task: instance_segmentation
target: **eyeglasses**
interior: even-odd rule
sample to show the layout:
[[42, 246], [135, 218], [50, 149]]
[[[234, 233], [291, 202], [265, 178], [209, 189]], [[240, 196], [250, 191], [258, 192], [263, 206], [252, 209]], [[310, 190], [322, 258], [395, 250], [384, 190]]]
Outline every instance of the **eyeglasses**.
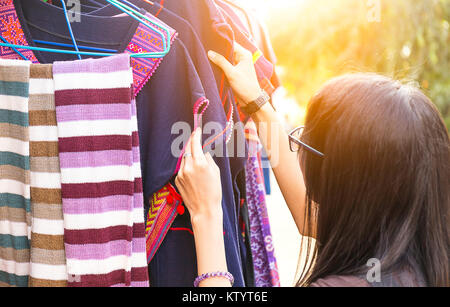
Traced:
[[301, 148], [302, 147], [311, 152], [321, 157], [322, 157], [326, 156], [321, 152], [308, 145], [301, 141], [302, 134], [304, 130], [305, 126], [300, 126], [292, 131], [289, 135], [290, 146], [290, 150], [293, 152], [298, 152]]

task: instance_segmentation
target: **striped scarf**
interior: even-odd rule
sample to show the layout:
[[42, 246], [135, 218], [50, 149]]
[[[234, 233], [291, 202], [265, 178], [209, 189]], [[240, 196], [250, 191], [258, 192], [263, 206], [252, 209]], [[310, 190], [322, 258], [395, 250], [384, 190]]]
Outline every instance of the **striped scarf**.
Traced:
[[30, 173], [28, 113], [30, 62], [9, 60], [0, 60], [0, 286], [13, 286], [26, 287], [28, 283], [30, 252], [30, 228], [31, 224], [30, 205]]
[[132, 74], [129, 55], [124, 54], [108, 58], [67, 62], [55, 62], [53, 66], [56, 112], [58, 129], [64, 221], [64, 240], [67, 260], [68, 286], [148, 286], [148, 276], [146, 260], [142, 186], [135, 101], [132, 97]]
[[58, 150], [58, 135], [54, 97], [54, 88], [52, 76], [52, 65], [32, 64], [30, 70], [29, 122], [30, 140], [31, 199], [32, 224], [31, 235], [31, 262], [29, 287], [63, 287], [67, 285], [67, 275], [63, 237], [64, 231], [61, 192], [61, 183]]

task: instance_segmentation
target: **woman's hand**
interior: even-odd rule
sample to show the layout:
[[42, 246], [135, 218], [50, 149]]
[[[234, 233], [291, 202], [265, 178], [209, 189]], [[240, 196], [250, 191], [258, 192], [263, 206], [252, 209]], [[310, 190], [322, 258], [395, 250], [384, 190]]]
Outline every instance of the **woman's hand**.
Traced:
[[235, 42], [234, 50], [234, 54], [236, 65], [233, 66], [225, 57], [213, 51], [209, 51], [208, 55], [211, 61], [220, 67], [224, 72], [233, 90], [239, 97], [244, 106], [260, 97], [262, 91], [259, 84], [256, 73], [253, 61], [253, 56], [250, 51], [247, 50]]
[[[228, 271], [226, 259], [223, 228], [222, 191], [220, 171], [209, 153], [205, 154], [203, 152], [201, 142], [201, 130], [199, 127], [193, 134], [187, 145], [179, 173], [175, 181], [176, 185], [191, 216], [191, 220], [194, 234], [197, 258], [198, 275], [220, 271], [224, 273]], [[230, 287], [230, 283], [227, 279], [215, 277], [217, 278], [208, 278], [200, 283], [200, 287]]]
[[203, 152], [201, 142], [201, 130], [199, 127], [193, 134], [186, 147], [185, 155], [181, 164], [180, 170], [176, 178], [175, 183], [190, 214], [193, 227], [198, 220], [209, 219], [222, 220], [222, 191], [220, 170], [209, 153], [205, 154]]
[[[261, 109], [251, 116], [257, 127], [260, 140], [269, 156], [272, 167], [278, 183], [299, 230], [302, 235], [315, 237], [315, 233], [309, 233], [305, 231], [305, 200], [306, 190], [301, 170], [299, 164], [297, 153], [292, 153], [289, 148], [289, 139], [284, 128], [284, 124], [280, 121], [275, 111], [269, 104], [265, 104]], [[230, 84], [234, 91], [240, 99], [239, 103], [245, 106], [259, 97], [262, 91], [259, 85], [256, 73], [254, 66], [252, 54], [240, 45], [236, 43], [234, 53], [236, 65], [233, 66], [228, 60], [221, 55], [211, 51], [208, 54], [211, 61], [221, 67], [228, 79]], [[315, 225], [311, 228], [315, 229]]]

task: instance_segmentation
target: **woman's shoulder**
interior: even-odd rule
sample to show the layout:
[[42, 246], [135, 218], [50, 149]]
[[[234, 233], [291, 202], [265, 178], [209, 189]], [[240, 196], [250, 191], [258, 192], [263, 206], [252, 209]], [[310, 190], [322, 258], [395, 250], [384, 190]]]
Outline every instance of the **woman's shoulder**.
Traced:
[[333, 275], [335, 276], [324, 277], [326, 278], [319, 279], [311, 284], [310, 287], [370, 287], [370, 284], [365, 280], [359, 277], [355, 276], [337, 276]]

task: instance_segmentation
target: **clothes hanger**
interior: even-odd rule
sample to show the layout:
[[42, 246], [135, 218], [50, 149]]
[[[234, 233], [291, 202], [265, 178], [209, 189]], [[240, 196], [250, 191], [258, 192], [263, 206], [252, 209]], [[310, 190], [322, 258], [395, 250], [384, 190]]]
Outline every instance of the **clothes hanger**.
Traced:
[[[161, 37], [163, 45], [163, 52], [139, 53], [130, 54], [130, 57], [139, 58], [163, 58], [170, 50], [170, 31], [164, 26], [155, 22], [148, 17], [140, 13], [140, 12], [117, 0], [104, 0], [107, 2], [128, 15], [142, 24], [150, 28], [154, 31]], [[11, 44], [2, 37], [0, 35], [0, 39], [4, 42], [0, 42], [0, 46], [9, 47], [11, 48], [23, 58], [28, 59], [16, 49], [22, 49], [56, 53], [73, 54], [80, 56], [83, 55], [94, 57], [112, 56], [116, 53], [105, 53], [81, 51], [80, 52], [72, 33], [71, 35], [73, 43], [74, 43], [72, 47], [75, 47], [75, 51], [69, 50], [55, 49], [39, 47], [27, 46]], [[70, 22], [69, 24], [69, 32], [71, 32]], [[68, 15], [66, 19], [68, 20]], [[164, 31], [166, 35], [163, 34]]]
[[[118, 51], [116, 50], [103, 48], [84, 46], [80, 45], [76, 46], [73, 44], [58, 43], [56, 42], [40, 40], [35, 39], [32, 41], [36, 44], [61, 47], [74, 48], [78, 47], [79, 49], [95, 51], [111, 53], [117, 53]], [[122, 1], [126, 4], [129, 5], [138, 10], [140, 10], [140, 8], [125, 0]], [[66, 15], [67, 8], [66, 7], [63, 1], [61, 1], [61, 6], [64, 11], [65, 15]], [[66, 21], [68, 25], [70, 32], [70, 22], [68, 21], [66, 16]], [[54, 35], [56, 34], [48, 31], [41, 29], [41, 31], [47, 32]], [[87, 0], [88, 3], [92, 3], [95, 1], [91, 0]], [[99, 7], [102, 5], [96, 2], [94, 3]], [[48, 0], [47, 0], [43, 0], [41, 1], [48, 2]], [[72, 41], [74, 41], [75, 40], [71, 37]], [[79, 58], [81, 57], [78, 54]]]

